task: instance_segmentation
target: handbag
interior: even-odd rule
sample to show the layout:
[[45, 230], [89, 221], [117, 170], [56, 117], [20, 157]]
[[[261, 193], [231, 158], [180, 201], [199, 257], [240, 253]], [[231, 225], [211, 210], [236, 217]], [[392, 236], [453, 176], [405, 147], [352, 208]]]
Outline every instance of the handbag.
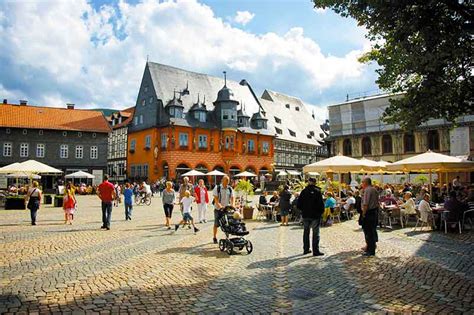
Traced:
[[30, 196], [38, 189], [35, 188], [31, 193], [29, 196], [29, 198], [28, 202], [27, 207], [29, 210], [38, 209], [39, 207], [39, 199], [38, 197], [34, 197]]

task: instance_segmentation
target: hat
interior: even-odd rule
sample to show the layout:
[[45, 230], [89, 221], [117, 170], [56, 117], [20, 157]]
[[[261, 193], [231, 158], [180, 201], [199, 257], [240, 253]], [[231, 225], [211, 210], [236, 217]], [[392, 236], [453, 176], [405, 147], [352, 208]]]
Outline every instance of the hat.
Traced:
[[312, 177], [308, 179], [308, 182], [315, 183], [316, 183], [316, 178]]

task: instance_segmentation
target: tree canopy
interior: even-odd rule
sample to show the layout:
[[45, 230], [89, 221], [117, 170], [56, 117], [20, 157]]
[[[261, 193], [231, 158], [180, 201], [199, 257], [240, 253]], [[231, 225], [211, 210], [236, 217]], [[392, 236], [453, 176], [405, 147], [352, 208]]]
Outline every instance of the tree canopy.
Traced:
[[360, 58], [360, 62], [377, 62], [380, 67], [376, 70], [379, 76], [376, 82], [382, 90], [393, 93], [404, 93], [402, 97], [392, 99], [383, 116], [385, 122], [398, 124], [405, 129], [413, 129], [430, 119], [443, 118], [454, 123], [459, 116], [474, 113], [473, 91], [473, 27], [472, 22], [473, 6], [469, 0], [388, 0], [384, 1], [378, 0], [314, 0], [315, 7], [331, 9], [341, 16], [354, 18], [360, 26], [366, 27], [368, 31], [367, 38], [373, 42], [371, 49]]

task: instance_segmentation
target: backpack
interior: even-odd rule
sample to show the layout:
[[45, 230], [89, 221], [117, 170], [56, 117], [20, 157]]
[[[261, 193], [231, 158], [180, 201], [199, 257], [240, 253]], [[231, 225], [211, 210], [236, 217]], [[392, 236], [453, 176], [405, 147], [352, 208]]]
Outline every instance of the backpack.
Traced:
[[[221, 185], [218, 185], [217, 188], [217, 193], [219, 201], [220, 201], [221, 197], [220, 193], [221, 191]], [[232, 197], [232, 189], [229, 185], [228, 188], [230, 197]], [[214, 198], [213, 197], [212, 203], [214, 206], [215, 202]]]

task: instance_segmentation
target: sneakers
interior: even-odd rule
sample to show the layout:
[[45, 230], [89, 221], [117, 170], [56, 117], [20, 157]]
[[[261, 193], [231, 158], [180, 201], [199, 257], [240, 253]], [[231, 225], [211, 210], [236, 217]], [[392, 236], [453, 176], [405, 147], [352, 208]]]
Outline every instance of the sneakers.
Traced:
[[194, 227], [194, 231], [196, 234], [199, 230], [197, 227]]
[[217, 238], [213, 238], [213, 243], [216, 244], [218, 243]]
[[179, 227], [179, 224], [176, 224], [175, 227], [175, 231], [177, 231]]

